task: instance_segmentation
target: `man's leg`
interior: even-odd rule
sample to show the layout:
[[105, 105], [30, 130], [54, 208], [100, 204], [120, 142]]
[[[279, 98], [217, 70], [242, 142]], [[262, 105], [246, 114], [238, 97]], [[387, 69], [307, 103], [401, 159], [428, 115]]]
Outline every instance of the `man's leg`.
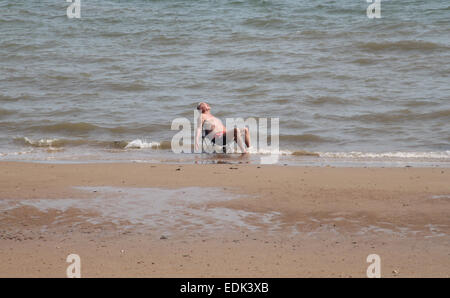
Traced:
[[251, 146], [250, 141], [250, 135], [249, 130], [246, 126], [246, 128], [244, 128], [245, 142], [245, 143], [248, 149]]
[[[239, 147], [240, 148], [242, 153], [247, 153], [247, 151], [244, 146], [242, 142], [242, 136], [239, 128], [234, 128], [234, 139], [237, 143]], [[247, 143], [247, 138], [246, 139], [246, 145]], [[247, 132], [246, 135], [247, 136]]]

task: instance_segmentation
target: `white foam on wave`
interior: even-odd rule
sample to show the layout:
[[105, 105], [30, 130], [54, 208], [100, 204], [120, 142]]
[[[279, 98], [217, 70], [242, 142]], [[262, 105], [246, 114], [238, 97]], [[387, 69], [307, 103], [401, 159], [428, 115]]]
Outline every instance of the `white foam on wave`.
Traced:
[[407, 159], [450, 159], [450, 151], [444, 151], [422, 152], [383, 152], [379, 153], [369, 152], [363, 152], [354, 151], [350, 152], [319, 152], [320, 157], [333, 158], [361, 158], [374, 159], [378, 158]]
[[[308, 151], [291, 148], [287, 149], [273, 148], [269, 147], [259, 148], [259, 146], [254, 146], [246, 149], [252, 156], [265, 155], [275, 155], [284, 156], [290, 159], [315, 162], [322, 160], [327, 162], [331, 162], [335, 161], [340, 162], [382, 162], [417, 162], [421, 163], [428, 162], [441, 162], [446, 164], [450, 162], [450, 150], [442, 151], [400, 151], [370, 152], [352, 151], [346, 152], [330, 151], [326, 152], [314, 151]], [[0, 158], [4, 159], [13, 158], [20, 158], [21, 155], [37, 159], [64, 158], [61, 155], [49, 157], [41, 153], [52, 153], [65, 151], [61, 147], [68, 144], [70, 145], [72, 142], [55, 138], [40, 138], [32, 139], [25, 137], [19, 139], [23, 144], [35, 147], [30, 150], [23, 148], [7, 150], [0, 152]], [[120, 148], [128, 150], [137, 150], [141, 149], [160, 150], [170, 152], [171, 145], [170, 141], [156, 141], [143, 138], [125, 142], [125, 146]], [[237, 145], [233, 142], [227, 146], [227, 153], [241, 153]], [[84, 160], [84, 155], [83, 151], [71, 151], [75, 160], [77, 154], [81, 154]], [[216, 146], [217, 152], [221, 152], [221, 146]], [[96, 154], [96, 159], [103, 159]], [[105, 145], [112, 142], [105, 141]], [[96, 152], [101, 154], [101, 150]], [[93, 150], [99, 150], [94, 148]]]
[[358, 151], [344, 152], [322, 152], [299, 150], [288, 150], [266, 149], [259, 149], [251, 146], [247, 151], [251, 154], [273, 154], [306, 157], [315, 157], [339, 159], [421, 159], [428, 160], [426, 159], [450, 160], [450, 150], [444, 151], [416, 152], [404, 152], [400, 151], [394, 152], [362, 152]]
[[266, 155], [273, 154], [284, 155], [288, 155], [292, 154], [292, 152], [287, 150], [271, 149], [264, 149], [252, 147], [248, 147], [250, 148], [247, 148], [248, 153], [253, 154], [262, 154]]
[[[253, 154], [260, 154], [264, 155], [273, 154], [306, 157], [315, 157], [339, 159], [426, 159], [450, 160], [450, 150], [444, 151], [416, 152], [404, 152], [400, 151], [394, 152], [362, 152], [358, 151], [344, 152], [323, 152], [299, 150], [283, 150], [270, 148], [264, 149], [253, 147], [247, 148], [248, 153]], [[240, 150], [235, 150], [231, 149], [226, 151], [231, 153], [235, 152], [240, 152]]]
[[0, 157], [13, 156], [17, 156], [33, 153], [33, 150], [30, 150], [26, 151], [20, 151], [10, 152], [6, 152], [0, 153]]
[[29, 137], [24, 137], [23, 140], [26, 144], [33, 146], [40, 147], [52, 147], [55, 143], [59, 141], [58, 139], [42, 139], [34, 141], [28, 138]]
[[125, 149], [146, 149], [148, 148], [155, 149], [161, 146], [161, 143], [159, 142], [149, 142], [145, 140], [137, 139], [135, 139], [127, 144], [125, 147]]

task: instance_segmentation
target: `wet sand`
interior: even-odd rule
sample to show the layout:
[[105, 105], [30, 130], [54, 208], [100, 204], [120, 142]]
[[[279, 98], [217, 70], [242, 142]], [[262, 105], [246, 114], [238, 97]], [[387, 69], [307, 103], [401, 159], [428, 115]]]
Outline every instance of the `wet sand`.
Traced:
[[276, 166], [239, 164], [191, 165], [145, 164], [141, 163], [51, 164], [0, 162], [0, 277], [65, 277], [67, 255], [75, 253], [81, 256], [82, 277], [361, 277], [366, 277], [366, 256], [377, 253], [381, 258], [382, 277], [450, 277], [450, 170], [441, 168], [351, 168]]

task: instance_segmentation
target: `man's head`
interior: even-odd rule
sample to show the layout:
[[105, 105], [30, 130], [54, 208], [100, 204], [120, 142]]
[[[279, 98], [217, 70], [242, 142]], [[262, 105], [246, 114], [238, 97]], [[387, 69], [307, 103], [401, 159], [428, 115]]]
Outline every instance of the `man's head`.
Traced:
[[205, 113], [211, 109], [209, 105], [208, 104], [204, 102], [200, 102], [197, 106], [197, 111], [198, 109], [201, 113]]

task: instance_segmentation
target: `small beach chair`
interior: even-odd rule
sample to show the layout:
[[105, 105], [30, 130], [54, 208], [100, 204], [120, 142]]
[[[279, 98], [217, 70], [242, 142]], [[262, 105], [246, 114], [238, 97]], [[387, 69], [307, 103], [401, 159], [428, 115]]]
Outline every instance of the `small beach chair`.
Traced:
[[[205, 145], [206, 147], [207, 148], [213, 148], [216, 146], [221, 146], [216, 144], [206, 137], [206, 133], [205, 130], [202, 130], [202, 153], [210, 153], [207, 151], [213, 151], [215, 150], [211, 150], [205, 151]], [[222, 153], [227, 153], [227, 146], [233, 143], [234, 142], [230, 142], [229, 144], [222, 145]]]

